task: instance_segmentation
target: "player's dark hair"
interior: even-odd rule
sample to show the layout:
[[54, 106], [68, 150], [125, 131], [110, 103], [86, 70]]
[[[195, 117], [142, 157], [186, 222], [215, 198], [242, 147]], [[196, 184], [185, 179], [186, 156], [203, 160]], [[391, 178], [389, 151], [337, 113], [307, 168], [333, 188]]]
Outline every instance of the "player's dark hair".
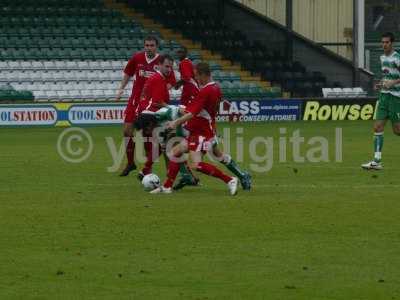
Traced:
[[160, 64], [163, 64], [165, 60], [169, 60], [169, 61], [173, 62], [174, 60], [172, 56], [168, 54], [164, 54], [160, 56], [159, 61]]
[[139, 115], [135, 123], [134, 124], [135, 129], [138, 130], [142, 130], [151, 127], [155, 127], [158, 123], [156, 116], [153, 114], [145, 113], [143, 113]]
[[395, 40], [395, 35], [391, 32], [386, 32], [382, 34], [382, 38], [389, 38], [392, 44]]
[[144, 42], [149, 41], [154, 41], [157, 47], [159, 45], [159, 41], [158, 41], [157, 37], [153, 36], [154, 35], [151, 35], [147, 36], [144, 40]]
[[211, 74], [211, 72], [209, 64], [205, 62], [199, 62], [196, 66], [197, 73], [200, 75], [205, 75], [210, 76]]

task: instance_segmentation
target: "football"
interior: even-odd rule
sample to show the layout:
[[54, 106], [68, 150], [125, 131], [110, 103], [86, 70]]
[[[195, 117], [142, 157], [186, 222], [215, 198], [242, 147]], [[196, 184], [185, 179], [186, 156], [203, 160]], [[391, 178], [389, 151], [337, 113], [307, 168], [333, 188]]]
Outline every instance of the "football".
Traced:
[[144, 177], [142, 180], [142, 185], [143, 185], [145, 190], [148, 191], [154, 190], [155, 189], [161, 185], [160, 180], [160, 178], [155, 174], [149, 174], [145, 176]]

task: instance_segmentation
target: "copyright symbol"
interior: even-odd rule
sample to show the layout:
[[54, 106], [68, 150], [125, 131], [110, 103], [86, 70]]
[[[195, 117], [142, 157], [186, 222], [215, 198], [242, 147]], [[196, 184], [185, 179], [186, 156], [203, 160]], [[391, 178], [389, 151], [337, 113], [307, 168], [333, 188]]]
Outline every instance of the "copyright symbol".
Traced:
[[81, 128], [69, 128], [64, 130], [58, 138], [57, 143], [57, 151], [61, 158], [68, 162], [73, 163], [80, 163], [84, 161], [92, 154], [93, 150], [93, 142], [91, 137], [89, 133], [85, 130]]

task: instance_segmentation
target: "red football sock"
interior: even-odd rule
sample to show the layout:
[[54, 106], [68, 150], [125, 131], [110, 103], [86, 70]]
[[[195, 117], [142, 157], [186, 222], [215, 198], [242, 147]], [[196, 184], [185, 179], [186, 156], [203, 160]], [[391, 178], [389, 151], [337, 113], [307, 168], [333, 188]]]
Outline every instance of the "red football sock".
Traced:
[[134, 157], [135, 147], [135, 143], [133, 139], [133, 137], [125, 137], [125, 140], [127, 140], [126, 147], [126, 155], [128, 162], [129, 165], [133, 165], [134, 163]]
[[164, 187], [167, 188], [171, 188], [179, 172], [180, 166], [180, 164], [171, 160], [170, 159], [168, 166], [168, 170], [167, 179], [164, 183]]
[[232, 180], [232, 177], [226, 175], [220, 170], [216, 167], [214, 165], [203, 162], [200, 162], [197, 167], [197, 170], [207, 175], [215, 177], [220, 179], [227, 183]]
[[152, 153], [157, 150], [157, 149], [153, 149], [153, 142], [151, 141], [147, 141], [145, 142], [144, 143], [144, 147], [146, 155], [146, 161], [144, 167], [142, 171], [144, 175], [150, 174], [152, 172], [152, 168], [154, 161], [158, 158], [161, 153], [159, 152], [161, 151], [160, 147], [158, 147], [158, 153]]

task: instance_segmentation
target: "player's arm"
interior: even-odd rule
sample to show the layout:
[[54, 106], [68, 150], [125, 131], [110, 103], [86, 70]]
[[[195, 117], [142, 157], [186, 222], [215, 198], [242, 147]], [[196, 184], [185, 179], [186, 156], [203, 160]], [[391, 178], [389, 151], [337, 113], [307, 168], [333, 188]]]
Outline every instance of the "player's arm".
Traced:
[[147, 112], [145, 113], [153, 114], [156, 116], [157, 120], [161, 121], [159, 122], [164, 122], [176, 120], [179, 116], [180, 115], [179, 112], [180, 108], [177, 106], [171, 105], [169, 105], [160, 109], [155, 112]]
[[[383, 87], [386, 87], [384, 88], [389, 89], [398, 84], [400, 84], [400, 79], [395, 79], [397, 80], [384, 80], [382, 83]], [[400, 59], [396, 59], [395, 63], [398, 70], [400, 71]]]
[[400, 84], [400, 79], [395, 79], [397, 80], [384, 80], [382, 84], [386, 89], [390, 89], [391, 88], [395, 85]]
[[172, 116], [171, 109], [168, 105], [168, 107], [164, 107], [160, 109], [154, 113], [157, 119], [162, 122], [167, 121], [172, 121], [171, 114]]
[[124, 90], [128, 83], [131, 77], [135, 74], [137, 65], [135, 56], [133, 56], [128, 62], [123, 72], [124, 74], [117, 91], [116, 99], [118, 102], [121, 98], [124, 92]]
[[374, 83], [374, 90], [377, 91], [381, 90], [383, 83], [383, 81], [381, 80], [377, 81]]
[[121, 98], [124, 92], [124, 90], [129, 81], [131, 77], [130, 75], [124, 74], [123, 78], [117, 91], [116, 99], [118, 102]]
[[170, 122], [167, 126], [172, 129], [174, 129], [190, 120], [191, 119], [198, 114], [199, 114], [202, 109], [203, 109], [206, 98], [200, 93], [192, 103], [182, 111], [182, 107], [181, 109], [180, 107], [181, 112], [183, 115], [179, 118], [174, 121]]
[[185, 123], [191, 119], [193, 118], [193, 114], [190, 112], [186, 112], [184, 115], [177, 119], [173, 121], [168, 123], [167, 127], [171, 129], [175, 129], [179, 126]]
[[161, 109], [159, 108], [167, 107], [168, 105], [166, 102], [162, 101], [161, 102], [155, 103], [154, 104], [155, 108]]
[[175, 86], [175, 89], [179, 89], [184, 83], [186, 83], [190, 82], [191, 78], [191, 63], [186, 60], [185, 60], [181, 62], [180, 68], [180, 72], [181, 78], [177, 83]]

